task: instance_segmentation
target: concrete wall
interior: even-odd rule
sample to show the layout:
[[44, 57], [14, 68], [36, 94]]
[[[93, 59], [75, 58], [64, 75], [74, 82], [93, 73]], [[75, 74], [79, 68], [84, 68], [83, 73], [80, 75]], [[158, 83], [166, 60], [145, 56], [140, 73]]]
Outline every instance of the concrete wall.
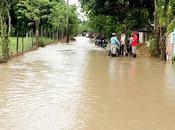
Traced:
[[143, 43], [144, 41], [144, 33], [143, 32], [139, 32], [139, 43]]
[[149, 40], [149, 37], [150, 33], [148, 32], [139, 32], [139, 43], [147, 43], [145, 42]]
[[175, 30], [174, 28], [173, 39], [173, 49], [174, 47], [173, 52], [174, 57], [175, 55]]
[[172, 59], [172, 57], [174, 54], [172, 53], [175, 53], [174, 49], [175, 51], [174, 40], [174, 36], [175, 36], [173, 32], [167, 36], [166, 39], [166, 47], [167, 59]]

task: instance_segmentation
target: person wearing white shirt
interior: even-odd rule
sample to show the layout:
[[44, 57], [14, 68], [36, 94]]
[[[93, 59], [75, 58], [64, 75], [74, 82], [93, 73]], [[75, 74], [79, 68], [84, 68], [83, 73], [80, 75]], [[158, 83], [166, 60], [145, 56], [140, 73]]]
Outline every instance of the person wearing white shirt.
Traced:
[[120, 53], [123, 57], [124, 54], [124, 52], [125, 46], [126, 36], [124, 32], [123, 31], [121, 37], [120, 41], [121, 41]]

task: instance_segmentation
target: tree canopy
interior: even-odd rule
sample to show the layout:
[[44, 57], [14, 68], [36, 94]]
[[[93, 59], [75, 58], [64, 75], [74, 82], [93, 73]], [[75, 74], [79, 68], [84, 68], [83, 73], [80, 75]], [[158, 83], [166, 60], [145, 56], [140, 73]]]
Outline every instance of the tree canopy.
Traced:
[[80, 0], [83, 8], [89, 15], [95, 15], [114, 16], [117, 21], [121, 23], [125, 23], [127, 22], [129, 26], [129, 28], [137, 28], [143, 26], [149, 26], [153, 23], [154, 19], [154, 1], [152, 0], [112, 0]]

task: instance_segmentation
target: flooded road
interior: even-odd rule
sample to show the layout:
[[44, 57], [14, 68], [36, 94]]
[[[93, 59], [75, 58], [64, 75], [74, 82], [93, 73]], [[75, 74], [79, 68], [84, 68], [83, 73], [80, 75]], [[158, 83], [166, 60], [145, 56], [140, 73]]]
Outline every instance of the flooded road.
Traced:
[[126, 57], [120, 58], [112, 58], [107, 56], [107, 52], [100, 48], [95, 48], [89, 39], [78, 37], [76, 42], [68, 45], [64, 44], [51, 45], [33, 52], [31, 52], [12, 60], [6, 64], [0, 65], [0, 130], [175, 130], [175, 67], [158, 60], [145, 57], [139, 57], [136, 59]]

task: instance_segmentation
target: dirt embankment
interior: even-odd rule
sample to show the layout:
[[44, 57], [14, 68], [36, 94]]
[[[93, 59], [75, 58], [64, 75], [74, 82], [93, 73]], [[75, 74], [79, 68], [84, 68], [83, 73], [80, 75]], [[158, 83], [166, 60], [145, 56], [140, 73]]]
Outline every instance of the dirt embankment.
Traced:
[[140, 43], [137, 49], [137, 54], [141, 56], [150, 56], [150, 53], [146, 44], [144, 43], [141, 44]]

